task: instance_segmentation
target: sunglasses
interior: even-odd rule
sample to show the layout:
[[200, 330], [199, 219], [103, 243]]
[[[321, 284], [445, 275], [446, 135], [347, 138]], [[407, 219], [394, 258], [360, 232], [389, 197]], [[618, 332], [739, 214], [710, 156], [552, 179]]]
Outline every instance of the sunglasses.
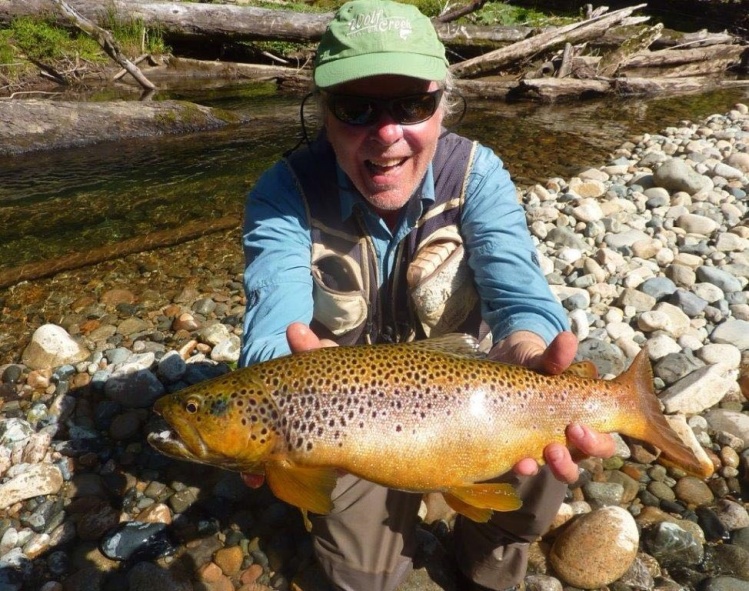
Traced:
[[339, 121], [352, 126], [365, 126], [375, 124], [385, 112], [400, 125], [414, 125], [425, 121], [432, 117], [436, 111], [444, 92], [443, 88], [433, 91], [386, 99], [352, 95], [324, 93], [325, 100], [329, 109]]

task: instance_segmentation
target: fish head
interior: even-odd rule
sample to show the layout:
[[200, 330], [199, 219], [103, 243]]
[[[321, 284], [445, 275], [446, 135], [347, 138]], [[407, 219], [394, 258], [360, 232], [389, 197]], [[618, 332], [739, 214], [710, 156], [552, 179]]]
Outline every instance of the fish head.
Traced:
[[154, 411], [164, 419], [168, 428], [149, 434], [148, 441], [155, 449], [171, 457], [243, 472], [262, 473], [262, 462], [276, 447], [277, 435], [272, 418], [277, 415], [274, 404], [262, 383], [245, 374], [251, 372], [251, 368], [246, 368], [189, 387], [158, 399], [154, 405]]

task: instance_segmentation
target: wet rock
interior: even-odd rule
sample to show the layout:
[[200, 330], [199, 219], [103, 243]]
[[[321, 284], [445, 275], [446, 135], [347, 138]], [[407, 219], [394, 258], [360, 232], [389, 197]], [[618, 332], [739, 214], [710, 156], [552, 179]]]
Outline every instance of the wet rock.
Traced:
[[667, 567], [696, 565], [702, 560], [704, 553], [703, 547], [691, 534], [675, 523], [667, 522], [661, 522], [648, 530], [642, 538], [649, 553]]
[[125, 561], [129, 560], [138, 561], [145, 561], [160, 557], [174, 554], [176, 550], [175, 544], [171, 538], [166, 525], [162, 523], [154, 523], [131, 521], [119, 525], [106, 533], [100, 541], [100, 549], [105, 556], [114, 560]]

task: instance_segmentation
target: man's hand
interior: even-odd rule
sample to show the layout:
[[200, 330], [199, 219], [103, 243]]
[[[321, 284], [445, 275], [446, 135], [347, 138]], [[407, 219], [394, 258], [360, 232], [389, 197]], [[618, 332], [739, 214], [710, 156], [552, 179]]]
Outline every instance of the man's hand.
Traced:
[[328, 339], [321, 339], [306, 325], [300, 322], [296, 322], [289, 325], [286, 330], [286, 335], [288, 343], [292, 353], [297, 353], [323, 347], [338, 346], [335, 342]]
[[[567, 369], [574, 359], [577, 349], [577, 339], [571, 332], [561, 332], [547, 348], [542, 339], [533, 332], [519, 331], [509, 336], [494, 347], [489, 353], [489, 358], [499, 361], [521, 365], [547, 374], [558, 375]], [[550, 443], [544, 450], [544, 459], [557, 479], [569, 483], [575, 482], [579, 475], [579, 469], [573, 458], [573, 450], [578, 460], [586, 456], [609, 458], [615, 451], [615, 443], [610, 435], [597, 432], [579, 424], [570, 424], [565, 431], [569, 447], [558, 443]], [[516, 464], [514, 469], [517, 474], [530, 476], [537, 473], [539, 467], [535, 459], [525, 458]]]
[[[337, 346], [336, 342], [326, 339], [319, 339], [311, 329], [307, 325], [298, 322], [292, 324], [287, 327], [286, 334], [287, 340], [292, 353], [297, 353], [327, 346]], [[256, 488], [261, 487], [265, 480], [264, 474], [245, 473], [241, 473], [241, 476], [246, 485], [252, 488]]]

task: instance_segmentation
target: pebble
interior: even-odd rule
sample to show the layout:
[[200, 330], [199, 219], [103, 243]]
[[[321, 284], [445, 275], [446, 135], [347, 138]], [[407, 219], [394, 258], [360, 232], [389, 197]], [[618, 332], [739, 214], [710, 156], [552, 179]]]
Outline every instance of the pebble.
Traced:
[[[85, 269], [85, 274], [70, 272], [2, 292], [4, 330], [0, 332], [0, 387], [4, 404], [0, 418], [0, 589], [162, 591], [289, 591], [311, 563], [312, 550], [299, 513], [276, 500], [265, 487], [249, 490], [233, 472], [166, 459], [143, 442], [156, 421], [149, 409], [159, 396], [226, 372], [237, 362], [245, 302], [238, 229], [158, 251], [148, 251]], [[749, 586], [749, 513], [740, 493], [749, 461], [748, 369], [749, 363], [749, 108], [739, 104], [730, 113], [714, 115], [699, 123], [686, 122], [623, 144], [610, 161], [570, 179], [553, 179], [519, 191], [541, 264], [580, 341], [578, 358], [592, 360], [603, 377], [617, 377], [644, 346], [653, 362], [656, 387], [672, 427], [698, 453], [717, 467], [716, 475], [706, 482], [656, 464], [657, 452], [620, 437], [616, 458], [585, 461], [582, 481], [572, 487], [554, 527], [534, 549], [537, 554], [525, 582], [527, 589], [550, 591], [608, 586], [611, 590], [743, 589]], [[442, 511], [442, 519], [423, 525], [449, 535], [451, 513]], [[216, 256], [217, 243], [232, 245], [225, 256]]]

